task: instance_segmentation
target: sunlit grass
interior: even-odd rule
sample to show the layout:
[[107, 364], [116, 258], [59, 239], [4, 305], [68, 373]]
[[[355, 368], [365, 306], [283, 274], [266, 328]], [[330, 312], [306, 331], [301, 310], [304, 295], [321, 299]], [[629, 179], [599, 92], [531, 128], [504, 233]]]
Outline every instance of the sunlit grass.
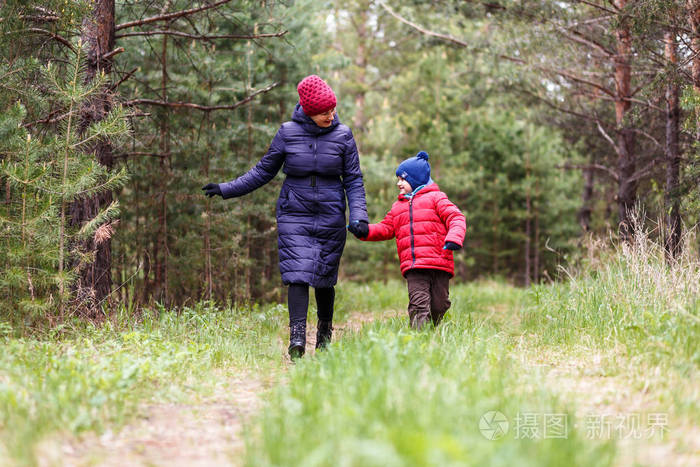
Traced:
[[170, 400], [207, 390], [207, 381], [215, 382], [211, 371], [218, 368], [236, 368], [269, 372], [281, 366], [281, 355], [277, 340], [286, 318], [286, 309], [277, 306], [222, 310], [204, 304], [175, 311], [143, 310], [142, 318], [137, 321], [121, 316], [98, 327], [82, 324], [75, 327], [65, 326], [42, 337], [4, 338], [0, 355], [0, 442], [5, 453], [18, 464], [33, 464], [37, 461], [34, 449], [38, 442], [47, 435], [59, 431], [71, 434], [102, 430], [106, 426], [118, 426], [132, 417], [139, 403], [149, 399]]
[[499, 440], [487, 440], [479, 429], [480, 417], [489, 411], [496, 410], [503, 413], [513, 425], [521, 412], [535, 412], [541, 414], [568, 413], [568, 408], [542, 385], [522, 386], [518, 376], [524, 371], [513, 350], [514, 341], [493, 318], [494, 313], [507, 313], [500, 306], [515, 303], [522, 298], [522, 292], [500, 284], [480, 284], [453, 287], [453, 306], [445, 322], [437, 328], [419, 332], [409, 329], [407, 317], [396, 317], [366, 325], [360, 332], [333, 344], [328, 351], [299, 363], [290, 371], [288, 383], [272, 393], [257, 426], [251, 432], [248, 443], [247, 465], [360, 466], [425, 465], [607, 465], [612, 461], [614, 450], [612, 443], [584, 440], [575, 427], [573, 416], [569, 417], [568, 436], [564, 439], [519, 439], [513, 430]]
[[638, 357], [649, 363], [662, 363], [689, 371], [698, 369], [700, 361], [700, 262], [689, 245], [685, 255], [669, 266], [665, 261], [663, 248], [639, 232], [631, 245], [624, 244], [614, 250], [601, 252], [580, 271], [571, 274], [569, 282], [547, 286], [534, 287], [530, 294], [531, 306], [524, 316], [524, 325], [542, 344], [558, 344], [573, 343], [580, 339], [590, 339], [598, 346], [609, 348], [624, 346], [633, 357]]

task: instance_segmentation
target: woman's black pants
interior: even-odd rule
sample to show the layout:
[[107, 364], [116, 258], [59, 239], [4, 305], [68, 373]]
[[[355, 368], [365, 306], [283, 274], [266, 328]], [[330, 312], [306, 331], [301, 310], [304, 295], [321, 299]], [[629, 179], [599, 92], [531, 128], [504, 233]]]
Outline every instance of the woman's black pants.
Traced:
[[[290, 325], [296, 322], [306, 322], [309, 300], [309, 284], [290, 284], [288, 292], [288, 301]], [[332, 321], [335, 295], [334, 287], [326, 288], [314, 288], [317, 305], [317, 312], [319, 321]]]

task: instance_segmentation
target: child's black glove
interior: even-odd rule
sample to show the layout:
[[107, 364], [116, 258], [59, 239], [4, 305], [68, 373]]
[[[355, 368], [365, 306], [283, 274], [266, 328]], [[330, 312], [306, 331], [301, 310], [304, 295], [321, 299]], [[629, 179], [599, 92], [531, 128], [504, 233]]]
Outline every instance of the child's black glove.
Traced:
[[456, 250], [458, 250], [462, 248], [461, 246], [455, 243], [450, 241], [446, 241], [444, 247], [443, 245], [443, 249], [455, 251]]
[[205, 191], [205, 195], [211, 198], [212, 197], [216, 195], [224, 197], [223, 196], [221, 190], [218, 184], [212, 183], [210, 183], [201, 188]]
[[355, 221], [348, 225], [348, 229], [355, 237], [359, 239], [366, 238], [369, 233], [369, 229], [368, 222], [363, 220], [358, 220], [360, 221]]

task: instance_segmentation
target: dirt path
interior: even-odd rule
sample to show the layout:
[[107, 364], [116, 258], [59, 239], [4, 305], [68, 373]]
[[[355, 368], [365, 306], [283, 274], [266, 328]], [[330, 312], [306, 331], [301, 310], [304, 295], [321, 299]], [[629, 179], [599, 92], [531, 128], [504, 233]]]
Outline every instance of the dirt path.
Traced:
[[[244, 449], [243, 432], [244, 426], [262, 406], [261, 395], [275, 383], [259, 375], [249, 374], [222, 377], [223, 385], [218, 387], [214, 394], [197, 403], [156, 403], [143, 406], [137, 419], [126, 426], [117, 433], [108, 432], [100, 436], [91, 436], [78, 440], [49, 440], [39, 448], [42, 467], [55, 465], [119, 467], [126, 466], [166, 466], [170, 467], [201, 466], [233, 466], [242, 465]], [[379, 318], [376, 314], [358, 312], [351, 315], [345, 321], [335, 325], [334, 340], [340, 338], [347, 333], [357, 332], [363, 325]], [[315, 354], [315, 327], [309, 326], [307, 330], [307, 359]], [[281, 356], [285, 355], [286, 344], [281, 335], [279, 343]], [[380, 320], [401, 314], [397, 311], [381, 314]], [[287, 366], [293, 364], [288, 360], [284, 360]]]
[[[51, 443], [42, 452], [42, 465], [99, 466], [242, 466], [244, 449], [243, 430], [246, 423], [262, 406], [261, 395], [272, 386], [281, 383], [253, 374], [241, 374], [234, 376], [221, 376], [222, 385], [210, 396], [200, 402], [188, 404], [166, 403], [143, 406], [139, 417], [117, 433], [110, 432], [78, 441]], [[534, 374], [544, 381], [548, 389], [560, 395], [561, 400], [576, 407], [577, 427], [581, 433], [590, 428], [582, 425], [592, 416], [599, 417], [602, 423], [640, 414], [642, 424], [649, 413], [664, 413], [658, 395], [654, 395], [653, 386], [664, 376], [650, 375], [650, 386], [638, 387], [639, 378], [630, 365], [617, 363], [626, 358], [613, 351], [603, 354], [593, 354], [581, 349], [576, 350], [544, 349], [529, 346], [526, 340], [515, 350], [528, 374], [522, 376], [526, 379]], [[648, 439], [618, 436], [618, 465], [662, 465], [677, 466], [696, 465], [700, 448], [700, 431], [695, 424], [669, 418], [665, 436]], [[334, 328], [334, 340], [342, 339], [343, 335], [356, 332], [365, 324], [378, 319], [387, 319], [405, 314], [397, 310], [380, 314], [354, 313]], [[307, 330], [307, 358], [314, 358], [315, 327], [309, 326]], [[489, 315], [490, 319], [502, 320], [509, 311], [498, 309]], [[286, 355], [286, 337], [281, 332], [279, 344], [281, 355]]]
[[241, 376], [226, 379], [226, 384], [218, 389], [216, 393], [199, 403], [192, 404], [174, 403], [160, 403], [143, 406], [140, 415], [117, 433], [108, 431], [101, 436], [91, 436], [78, 440], [45, 443], [41, 450], [41, 465], [98, 466], [224, 466], [241, 465], [240, 457], [243, 450], [242, 431], [244, 424], [260, 407], [260, 395], [267, 388], [267, 384], [251, 375]]

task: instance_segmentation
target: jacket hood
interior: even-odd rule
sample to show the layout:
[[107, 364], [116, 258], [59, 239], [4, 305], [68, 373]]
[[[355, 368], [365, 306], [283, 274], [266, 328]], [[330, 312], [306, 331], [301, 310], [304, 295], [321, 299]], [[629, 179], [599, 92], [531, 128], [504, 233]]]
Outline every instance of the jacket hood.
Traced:
[[293, 112], [292, 121], [300, 124], [306, 132], [315, 135], [325, 134], [331, 131], [340, 124], [338, 114], [336, 113], [330, 126], [325, 128], [320, 127], [307, 115], [303, 112], [301, 105], [297, 103]]
[[403, 194], [398, 194], [398, 200], [403, 201], [408, 201], [409, 199], [417, 197], [429, 192], [440, 191], [439, 187], [431, 178], [428, 183], [422, 187], [419, 191], [414, 193], [413, 196], [407, 196]]

